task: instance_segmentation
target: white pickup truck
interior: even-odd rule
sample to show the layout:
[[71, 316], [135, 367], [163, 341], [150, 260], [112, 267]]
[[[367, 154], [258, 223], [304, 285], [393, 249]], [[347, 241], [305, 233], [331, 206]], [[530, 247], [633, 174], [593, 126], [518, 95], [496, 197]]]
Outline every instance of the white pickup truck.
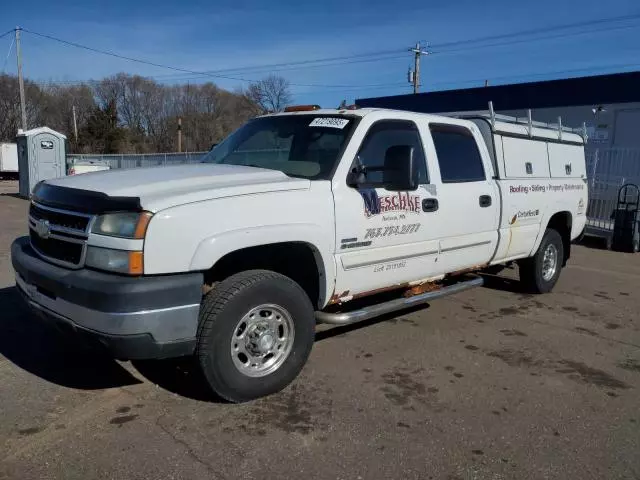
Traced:
[[[17, 239], [11, 247], [17, 286], [35, 313], [83, 337], [99, 341], [118, 359], [165, 358], [193, 354], [212, 390], [229, 401], [242, 402], [279, 391], [295, 379], [311, 353], [316, 323], [345, 324], [419, 304], [481, 284], [483, 278], [469, 273], [517, 261], [521, 279], [532, 292], [550, 292], [570, 256], [571, 242], [584, 231], [587, 194], [584, 148], [585, 137], [566, 128], [485, 115], [467, 119], [379, 109], [321, 110], [312, 105], [251, 120], [204, 156], [202, 164], [91, 173], [43, 182], [34, 191], [28, 217], [30, 236]], [[378, 292], [397, 290], [397, 297], [375, 302]], [[369, 305], [350, 301], [370, 295]]]

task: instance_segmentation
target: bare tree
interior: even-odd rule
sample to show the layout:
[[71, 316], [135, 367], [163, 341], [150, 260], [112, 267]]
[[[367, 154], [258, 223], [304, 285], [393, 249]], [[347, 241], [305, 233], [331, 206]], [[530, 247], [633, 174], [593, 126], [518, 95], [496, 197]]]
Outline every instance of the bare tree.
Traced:
[[244, 93], [245, 97], [252, 103], [256, 105], [261, 113], [274, 112], [282, 111], [285, 107], [291, 103], [292, 99], [289, 82], [285, 78], [274, 75], [270, 75], [259, 81], [251, 84]]
[[[67, 135], [70, 152], [79, 153], [117, 152], [124, 153], [164, 152], [177, 150], [177, 130], [178, 118], [182, 118], [183, 148], [189, 151], [208, 150], [212, 144], [220, 141], [250, 118], [262, 112], [262, 108], [240, 91], [232, 93], [218, 87], [212, 83], [184, 85], [163, 85], [149, 78], [120, 73], [100, 80], [69, 86], [55, 85], [41, 86], [30, 81], [25, 82], [28, 122], [30, 127], [46, 125]], [[17, 77], [8, 75], [0, 75], [0, 141], [12, 141], [20, 124], [20, 109]], [[80, 139], [76, 143], [73, 133], [73, 109], [75, 105]], [[285, 104], [288, 96], [281, 93], [274, 96], [274, 105]], [[270, 86], [265, 92], [275, 92]]]

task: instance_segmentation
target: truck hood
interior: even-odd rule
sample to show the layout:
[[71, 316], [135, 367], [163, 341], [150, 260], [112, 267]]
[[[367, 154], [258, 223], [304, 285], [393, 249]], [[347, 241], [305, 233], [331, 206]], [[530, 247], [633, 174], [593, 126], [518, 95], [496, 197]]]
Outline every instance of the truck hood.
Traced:
[[173, 166], [115, 170], [75, 175], [45, 181], [46, 185], [62, 187], [92, 192], [98, 192], [111, 197], [125, 197], [136, 198], [143, 209], [154, 212], [174, 206], [201, 201], [238, 195], [256, 194], [269, 192], [306, 189], [310, 187], [310, 180], [289, 177], [280, 171], [252, 167], [229, 165], [194, 164]]

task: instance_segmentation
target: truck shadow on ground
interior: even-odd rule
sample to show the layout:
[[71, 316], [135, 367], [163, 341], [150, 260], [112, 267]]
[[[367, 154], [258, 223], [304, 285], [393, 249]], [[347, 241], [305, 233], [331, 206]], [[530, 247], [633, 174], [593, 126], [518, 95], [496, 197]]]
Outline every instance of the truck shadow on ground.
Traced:
[[[66, 387], [87, 390], [121, 387], [142, 383], [116, 361], [98, 350], [88, 349], [75, 340], [59, 332], [30, 313], [14, 287], [0, 289], [0, 354], [20, 368], [50, 382]], [[209, 389], [194, 358], [186, 357], [177, 359], [132, 361], [132, 365], [142, 377], [161, 388], [177, 395], [199, 401], [218, 403], [226, 403]], [[324, 341], [385, 322], [396, 323], [405, 315], [429, 308], [428, 303], [356, 323], [329, 327], [316, 333], [315, 342]], [[492, 275], [485, 275], [485, 287], [495, 289], [521, 293], [521, 288], [518, 281]], [[365, 300], [376, 303], [380, 298]]]
[[[197, 359], [190, 357], [173, 359], [159, 360], [132, 361], [132, 364], [140, 374], [150, 382], [161, 388], [177, 395], [199, 401], [214, 403], [228, 403], [223, 399], [217, 396], [208, 387], [206, 381], [197, 364]], [[318, 331], [315, 336], [315, 341], [317, 342], [344, 335], [351, 332], [383, 322], [397, 322], [396, 317], [414, 312], [421, 309], [425, 309], [430, 306], [426, 304], [421, 306], [409, 308], [402, 311], [353, 324], [331, 327], [326, 330]]]
[[593, 249], [602, 250], [607, 250], [607, 240], [604, 238], [589, 236], [585, 236], [578, 244], [578, 245]]
[[138, 372], [150, 382], [165, 390], [180, 396], [194, 400], [212, 403], [227, 403], [226, 401], [217, 396], [208, 388], [206, 380], [196, 362], [196, 358], [191, 357], [180, 358], [161, 360], [138, 360], [132, 361], [132, 364]]
[[498, 275], [484, 273], [480, 275], [484, 280], [483, 287], [488, 289], [521, 294], [527, 294], [527, 291], [518, 279], [510, 278]]
[[45, 380], [61, 386], [85, 390], [91, 390], [125, 386], [142, 383], [114, 360], [96, 351], [83, 349], [80, 344], [65, 336], [30, 313], [14, 286], [0, 289], [0, 354], [15, 365], [24, 370]]

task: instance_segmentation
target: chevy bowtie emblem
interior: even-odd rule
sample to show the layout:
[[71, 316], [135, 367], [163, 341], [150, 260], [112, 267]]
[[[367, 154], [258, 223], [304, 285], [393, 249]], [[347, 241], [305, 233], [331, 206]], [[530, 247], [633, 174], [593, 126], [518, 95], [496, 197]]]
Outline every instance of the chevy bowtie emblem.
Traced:
[[39, 236], [44, 239], [47, 239], [50, 235], [51, 231], [50, 228], [50, 224], [48, 220], [43, 220], [41, 219], [36, 222], [35, 226], [35, 230], [38, 235]]

